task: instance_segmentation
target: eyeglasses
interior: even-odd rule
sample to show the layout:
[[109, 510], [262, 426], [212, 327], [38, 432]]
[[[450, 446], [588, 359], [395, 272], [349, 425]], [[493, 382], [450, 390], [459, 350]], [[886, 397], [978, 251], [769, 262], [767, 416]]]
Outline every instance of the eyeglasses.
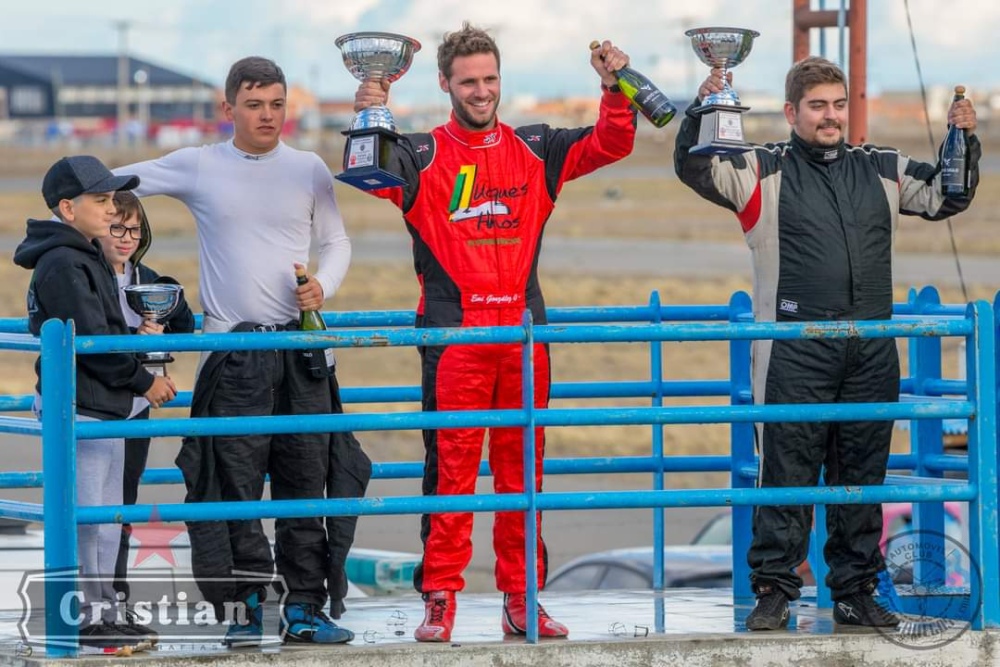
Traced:
[[127, 232], [133, 240], [141, 240], [141, 226], [129, 227], [118, 224], [110, 225], [110, 236], [117, 238], [124, 238]]

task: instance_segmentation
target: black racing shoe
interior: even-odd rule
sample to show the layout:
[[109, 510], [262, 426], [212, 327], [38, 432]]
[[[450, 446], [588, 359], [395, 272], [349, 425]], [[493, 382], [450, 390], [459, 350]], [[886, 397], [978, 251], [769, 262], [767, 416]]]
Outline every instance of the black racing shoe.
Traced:
[[751, 631], [777, 630], [787, 627], [789, 620], [789, 600], [784, 593], [769, 586], [759, 588], [756, 605], [746, 620], [746, 628]]
[[134, 643], [134, 639], [126, 636], [118, 626], [107, 622], [85, 626], [79, 629], [79, 642], [81, 646], [96, 648], [119, 648]]
[[125, 622], [114, 624], [121, 630], [123, 635], [134, 637], [139, 641], [147, 641], [152, 645], [156, 645], [159, 639], [158, 633], [149, 627], [140, 623], [136, 612], [130, 608], [126, 608], [124, 614]]
[[870, 627], [887, 628], [897, 627], [900, 622], [899, 617], [876, 602], [872, 595], [863, 592], [854, 594], [834, 602], [833, 619], [836, 624]]

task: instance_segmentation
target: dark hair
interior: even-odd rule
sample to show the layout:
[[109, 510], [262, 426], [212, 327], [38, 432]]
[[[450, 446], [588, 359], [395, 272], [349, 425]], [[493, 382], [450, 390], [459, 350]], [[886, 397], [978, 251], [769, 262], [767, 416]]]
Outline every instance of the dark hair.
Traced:
[[140, 200], [135, 194], [130, 191], [115, 191], [113, 201], [117, 211], [123, 221], [134, 215], [138, 218], [142, 218], [140, 213], [141, 207]]
[[242, 59], [233, 64], [227, 76], [225, 87], [225, 99], [230, 105], [235, 104], [237, 93], [246, 83], [248, 88], [263, 87], [278, 83], [287, 88], [285, 76], [281, 68], [273, 61], [264, 57], [251, 56]]
[[791, 102], [796, 109], [808, 90], [817, 85], [828, 84], [838, 84], [843, 85], [846, 94], [847, 85], [844, 73], [839, 66], [828, 60], [817, 56], [810, 56], [795, 63], [786, 76], [785, 89], [786, 101]]
[[478, 54], [493, 54], [496, 58], [498, 70], [500, 65], [500, 53], [495, 41], [486, 31], [472, 26], [469, 22], [465, 20], [461, 30], [444, 34], [443, 42], [439, 45], [437, 55], [438, 69], [446, 78], [450, 78], [452, 71], [452, 63], [456, 57], [466, 56]]

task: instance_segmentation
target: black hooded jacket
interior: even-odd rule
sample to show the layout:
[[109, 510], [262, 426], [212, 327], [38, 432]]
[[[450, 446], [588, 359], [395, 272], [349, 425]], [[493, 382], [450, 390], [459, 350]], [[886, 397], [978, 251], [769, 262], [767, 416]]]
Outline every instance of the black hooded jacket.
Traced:
[[[14, 261], [17, 265], [34, 271], [27, 295], [29, 331], [38, 336], [42, 325], [47, 319], [74, 320], [77, 336], [130, 334], [121, 311], [115, 278], [98, 242], [88, 240], [71, 225], [52, 220], [28, 220], [26, 237], [15, 250]], [[142, 367], [135, 353], [115, 353], [95, 355], [78, 355], [77, 360], [77, 410], [79, 414], [100, 419], [123, 419], [131, 413], [133, 395], [143, 395], [153, 384], [154, 376]], [[37, 389], [41, 393], [41, 359], [36, 361]]]

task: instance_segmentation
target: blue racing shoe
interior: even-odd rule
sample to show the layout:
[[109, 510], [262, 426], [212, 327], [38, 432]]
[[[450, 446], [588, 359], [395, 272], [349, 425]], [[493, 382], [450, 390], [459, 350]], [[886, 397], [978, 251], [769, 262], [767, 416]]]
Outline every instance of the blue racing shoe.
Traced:
[[279, 626], [279, 634], [283, 642], [304, 642], [326, 644], [338, 644], [350, 642], [354, 639], [354, 633], [335, 624], [321, 609], [318, 605], [299, 603], [285, 604]]
[[[263, 612], [258, 593], [254, 593], [245, 603], [246, 607], [245, 618], [234, 618], [225, 636], [223, 643], [230, 648], [258, 647], [262, 644], [263, 628]], [[246, 620], [246, 623], [239, 623], [240, 620]]]

